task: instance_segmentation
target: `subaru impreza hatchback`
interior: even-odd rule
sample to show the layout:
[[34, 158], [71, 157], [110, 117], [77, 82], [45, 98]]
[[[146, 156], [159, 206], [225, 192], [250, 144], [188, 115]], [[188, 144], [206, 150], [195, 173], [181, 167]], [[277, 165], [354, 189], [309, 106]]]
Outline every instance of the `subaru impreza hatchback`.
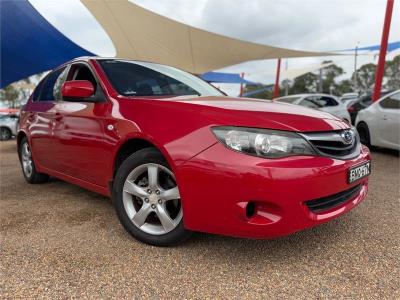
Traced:
[[360, 144], [357, 132], [347, 123], [327, 113], [293, 105], [262, 100], [226, 97], [212, 86], [193, 75], [169, 66], [146, 62], [89, 57], [76, 59], [61, 66], [50, 73], [40, 82], [21, 112], [20, 129], [17, 138], [19, 155], [25, 179], [30, 183], [43, 183], [53, 176], [112, 198], [119, 219], [129, 234], [146, 243], [162, 246], [177, 244], [188, 238], [193, 230], [240, 237], [269, 238], [285, 235], [326, 222], [351, 210], [366, 197], [370, 170], [370, 155], [368, 149]]

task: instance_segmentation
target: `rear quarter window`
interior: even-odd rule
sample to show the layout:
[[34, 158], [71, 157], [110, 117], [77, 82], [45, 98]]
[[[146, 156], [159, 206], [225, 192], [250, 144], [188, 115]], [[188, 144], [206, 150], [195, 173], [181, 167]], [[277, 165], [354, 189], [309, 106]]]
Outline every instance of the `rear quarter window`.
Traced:
[[44, 79], [42, 79], [38, 84], [34, 90], [32, 95], [32, 99], [33, 101], [37, 101], [39, 98], [42, 86], [43, 86]]

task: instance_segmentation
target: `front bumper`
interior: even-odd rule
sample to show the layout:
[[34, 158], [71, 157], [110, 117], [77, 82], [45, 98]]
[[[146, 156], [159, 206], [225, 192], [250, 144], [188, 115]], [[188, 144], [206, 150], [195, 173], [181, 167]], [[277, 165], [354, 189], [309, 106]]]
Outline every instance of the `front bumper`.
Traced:
[[[368, 190], [368, 178], [364, 178], [351, 184], [347, 184], [347, 173], [349, 168], [371, 159], [368, 148], [363, 146], [359, 156], [350, 160], [343, 160], [319, 156], [296, 156], [279, 159], [265, 159], [251, 156], [229, 150], [221, 144], [217, 143], [178, 167], [176, 174], [183, 202], [184, 220], [185, 227], [190, 230], [234, 236], [256, 238], [270, 238], [285, 235], [326, 222], [349, 211], [365, 198]], [[322, 211], [314, 212], [306, 205], [307, 201], [331, 196], [350, 189], [359, 185], [361, 187], [350, 198], [336, 206]]]

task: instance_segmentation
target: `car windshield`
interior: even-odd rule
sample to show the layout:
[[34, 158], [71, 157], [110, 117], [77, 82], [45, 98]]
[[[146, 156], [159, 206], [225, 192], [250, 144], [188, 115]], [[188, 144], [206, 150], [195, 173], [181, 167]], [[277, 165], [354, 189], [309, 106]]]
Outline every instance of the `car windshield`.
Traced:
[[275, 100], [279, 102], [289, 103], [293, 103], [300, 99], [302, 97], [282, 97], [284, 98], [279, 98]]
[[125, 96], [177, 96], [186, 95], [209, 96], [223, 96], [221, 92], [211, 85], [194, 75], [172, 67], [154, 63], [122, 60], [98, 60], [111, 83], [118, 93]]

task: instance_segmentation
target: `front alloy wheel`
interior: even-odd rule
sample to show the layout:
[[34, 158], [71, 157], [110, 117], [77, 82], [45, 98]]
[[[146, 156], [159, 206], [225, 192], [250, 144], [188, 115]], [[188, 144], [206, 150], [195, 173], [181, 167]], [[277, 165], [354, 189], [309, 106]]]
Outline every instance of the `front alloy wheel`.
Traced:
[[183, 221], [183, 214], [181, 198], [174, 174], [163, 157], [160, 152], [153, 148], [148, 148], [137, 151], [126, 159], [119, 168], [115, 177], [113, 196], [117, 214], [122, 224], [131, 235], [143, 242], [158, 246], [168, 246], [177, 244], [185, 240], [190, 236], [190, 232], [184, 228]]
[[149, 234], [156, 235], [166, 234], [176, 228], [176, 227], [182, 219], [182, 209], [180, 199], [179, 190], [176, 184], [174, 176], [170, 170], [160, 164], [151, 163], [138, 166], [127, 176], [123, 189], [123, 201], [125, 210], [132, 223], [141, 230]]

